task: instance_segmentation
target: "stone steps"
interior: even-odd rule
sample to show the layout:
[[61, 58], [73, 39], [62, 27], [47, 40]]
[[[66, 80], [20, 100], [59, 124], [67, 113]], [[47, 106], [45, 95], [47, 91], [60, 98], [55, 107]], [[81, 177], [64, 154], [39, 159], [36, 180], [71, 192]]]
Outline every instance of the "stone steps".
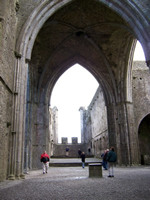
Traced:
[[[77, 158], [79, 159], [67, 159], [63, 158], [65, 159], [51, 159], [49, 165], [51, 167], [77, 167], [82, 165], [81, 159]], [[93, 160], [87, 159], [86, 163], [85, 161], [85, 166], [88, 166], [89, 164], [98, 163], [96, 164], [101, 164], [102, 162], [98, 160]]]

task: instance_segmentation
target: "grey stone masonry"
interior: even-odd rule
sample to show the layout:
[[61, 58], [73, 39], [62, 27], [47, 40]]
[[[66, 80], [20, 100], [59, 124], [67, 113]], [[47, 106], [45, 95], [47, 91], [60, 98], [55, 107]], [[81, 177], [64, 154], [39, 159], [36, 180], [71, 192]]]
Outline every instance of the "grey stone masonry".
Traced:
[[[83, 110], [83, 120], [86, 114], [86, 124], [88, 125], [83, 127], [81, 136], [82, 146], [86, 153], [90, 147], [92, 155], [99, 156], [106, 146], [114, 146], [117, 152], [119, 165], [136, 165], [140, 164], [140, 152], [143, 151], [142, 155], [149, 155], [149, 142], [149, 138], [145, 132], [148, 128], [150, 110], [149, 75], [148, 66], [150, 69], [150, 7], [149, 0], [120, 1], [112, 0], [62, 0], [32, 0], [28, 1], [22, 0], [0, 0], [0, 182], [9, 179], [21, 179], [25, 177], [24, 173], [28, 170], [41, 168], [40, 155], [45, 149], [49, 155], [64, 155], [64, 150], [65, 144], [56, 148], [54, 143], [57, 143], [57, 124], [52, 123], [49, 109], [52, 92], [54, 87], [61, 75], [73, 65], [77, 63], [86, 68], [96, 79], [100, 85], [102, 94], [98, 97], [97, 101], [92, 101], [96, 106], [90, 104], [91, 115]], [[141, 69], [133, 67], [133, 56], [137, 39], [140, 41], [144, 51], [146, 62], [147, 71], [141, 63]], [[72, 153], [70, 147], [70, 155], [75, 156], [78, 145], [73, 144]], [[144, 142], [146, 149], [142, 148]], [[5, 199], [4, 192], [1, 197]], [[78, 83], [78, 75], [75, 82]], [[7, 190], [11, 194], [14, 192]], [[22, 195], [20, 199], [25, 199]], [[62, 97], [65, 95], [60, 92]]]

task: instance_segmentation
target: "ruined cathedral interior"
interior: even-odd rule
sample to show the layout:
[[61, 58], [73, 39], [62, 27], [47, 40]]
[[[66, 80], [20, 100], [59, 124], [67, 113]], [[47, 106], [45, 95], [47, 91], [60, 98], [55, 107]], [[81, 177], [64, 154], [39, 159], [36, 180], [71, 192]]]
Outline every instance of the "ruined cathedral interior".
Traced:
[[[149, 0], [125, 0], [121, 1], [111, 0], [13, 0], [0, 0], [0, 181], [24, 178], [26, 170], [38, 169], [41, 167], [40, 158], [41, 154], [45, 149], [50, 156], [61, 156], [62, 150], [66, 144], [57, 144], [57, 116], [60, 112], [55, 108], [51, 108], [51, 95], [54, 87], [60, 76], [73, 65], [78, 63], [91, 73], [99, 83], [99, 87], [94, 96], [87, 110], [83, 107], [80, 108], [81, 124], [81, 144], [71, 144], [75, 150], [76, 146], [83, 146], [85, 153], [90, 146], [93, 157], [98, 157], [103, 152], [105, 148], [113, 146], [116, 150], [118, 159], [116, 164], [126, 166], [146, 164], [150, 164], [150, 76], [149, 72], [150, 64], [150, 7]], [[145, 61], [139, 61], [133, 62], [133, 57], [137, 40], [141, 43], [145, 57]], [[75, 156], [73, 151], [71, 156]]]

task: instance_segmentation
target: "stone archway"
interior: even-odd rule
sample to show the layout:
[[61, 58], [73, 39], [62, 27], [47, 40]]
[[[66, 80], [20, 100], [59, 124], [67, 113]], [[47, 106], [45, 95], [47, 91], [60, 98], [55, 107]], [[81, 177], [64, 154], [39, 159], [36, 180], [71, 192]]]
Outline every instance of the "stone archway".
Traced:
[[148, 114], [148, 115], [144, 117], [141, 121], [140, 125], [139, 126], [138, 132], [139, 136], [139, 144], [141, 159], [141, 164], [150, 164], [150, 144], [149, 146], [150, 142], [150, 131], [149, 133], [150, 127], [150, 114]]
[[[21, 147], [24, 146], [25, 115], [26, 111], [26, 93], [27, 77], [29, 77], [30, 93], [31, 94], [29, 102], [32, 113], [36, 114], [36, 118], [32, 115], [32, 120], [30, 128], [29, 126], [30, 134], [33, 132], [39, 136], [32, 145], [35, 147], [39, 146], [39, 151], [46, 146], [46, 141], [39, 138], [46, 134], [44, 138], [48, 137], [47, 119], [48, 113], [48, 102], [52, 88], [60, 75], [66, 70], [68, 65], [72, 62], [78, 62], [82, 64], [88, 63], [87, 68], [98, 80], [101, 84], [104, 92], [105, 99], [107, 103], [108, 113], [109, 133], [110, 145], [114, 145], [118, 150], [119, 164], [130, 164], [138, 162], [137, 144], [132, 143], [137, 135], [133, 134], [134, 132], [133, 121], [133, 117], [132, 102], [128, 101], [127, 94], [127, 89], [126, 76], [128, 69], [129, 54], [133, 42], [136, 36], [140, 40], [143, 45], [148, 64], [149, 57], [148, 50], [148, 44], [147, 20], [142, 21], [144, 17], [139, 10], [132, 7], [133, 2], [129, 1], [127, 3], [119, 2], [120, 3], [104, 1], [76, 1], [66, 0], [62, 2], [58, 1], [44, 1], [36, 8], [27, 21], [23, 28], [16, 46], [16, 85], [19, 89], [18, 94], [14, 101], [14, 127], [17, 133], [18, 148], [17, 149], [12, 145], [12, 149], [17, 152], [17, 167], [15, 170], [10, 164], [9, 174], [20, 176], [23, 171], [23, 163], [24, 149]], [[11, 164], [16, 161], [14, 155], [10, 155]], [[135, 19], [135, 13], [140, 13], [138, 23]], [[35, 157], [39, 152], [35, 150], [32, 154], [31, 158]], [[63, 37], [58, 36], [63, 29]], [[33, 167], [33, 158], [30, 165]], [[71, 9], [75, 12], [72, 16]], [[67, 51], [67, 49], [72, 49], [72, 51]], [[136, 22], [136, 26], [132, 25]], [[47, 37], [49, 34], [49, 40]]]
[[[36, 123], [36, 127], [32, 124], [33, 133], [36, 133], [36, 137], [33, 143], [36, 144], [33, 151], [36, 153], [33, 157], [37, 157], [42, 147], [47, 145], [45, 140], [48, 136], [48, 130], [47, 109], [49, 101], [49, 97], [54, 84], [62, 73], [72, 64], [77, 62], [81, 64], [93, 74], [101, 85], [103, 90], [108, 112], [109, 140], [109, 144], [115, 146], [118, 151], [118, 160], [120, 164], [128, 164], [137, 162], [137, 156], [135, 156], [134, 149], [136, 148], [131, 141], [133, 141], [135, 136], [131, 134], [134, 130], [134, 126], [129, 126], [128, 118], [133, 118], [132, 114], [132, 102], [128, 103], [128, 101], [125, 89], [126, 81], [126, 72], [128, 67], [129, 51], [132, 45], [134, 38], [127, 23], [115, 13], [103, 5], [98, 3], [95, 1], [91, 4], [85, 0], [83, 5], [83, 1], [75, 1], [63, 7], [46, 21], [42, 28], [39, 32], [37, 36], [33, 47], [31, 59], [29, 65], [31, 82], [34, 76], [34, 84], [32, 84], [31, 92], [34, 96], [36, 100], [33, 103], [35, 109], [33, 113], [37, 113], [36, 118], [34, 116], [34, 123]], [[89, 11], [93, 8], [96, 8], [95, 12], [89, 15]], [[80, 16], [78, 20], [77, 20], [76, 16]], [[39, 141], [37, 144], [37, 135]], [[37, 166], [36, 162], [33, 166]], [[134, 158], [132, 155], [134, 152]]]

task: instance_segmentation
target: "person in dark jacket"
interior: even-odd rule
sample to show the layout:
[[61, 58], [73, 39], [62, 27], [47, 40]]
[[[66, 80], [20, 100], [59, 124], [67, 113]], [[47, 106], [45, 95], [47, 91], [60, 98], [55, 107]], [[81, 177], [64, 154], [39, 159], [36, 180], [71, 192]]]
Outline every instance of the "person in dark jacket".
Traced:
[[41, 159], [40, 159], [43, 164], [43, 174], [45, 174], [45, 172], [48, 173], [48, 166], [50, 157], [49, 156], [46, 152], [45, 150], [43, 154], [41, 154]]
[[83, 151], [81, 154], [82, 167], [83, 169], [85, 166], [85, 153]]
[[103, 160], [102, 161], [102, 165], [105, 170], [109, 169], [108, 168], [107, 161], [107, 155], [109, 151], [109, 149], [106, 149], [102, 155], [101, 156]]
[[66, 157], [70, 156], [69, 155], [69, 147], [66, 147]]
[[79, 148], [78, 153], [78, 158], [81, 158], [81, 154], [82, 152]]
[[107, 177], [114, 177], [114, 166], [117, 160], [117, 156], [114, 150], [114, 147], [111, 147], [109, 152], [108, 153], [107, 157], [108, 165], [109, 176]]

